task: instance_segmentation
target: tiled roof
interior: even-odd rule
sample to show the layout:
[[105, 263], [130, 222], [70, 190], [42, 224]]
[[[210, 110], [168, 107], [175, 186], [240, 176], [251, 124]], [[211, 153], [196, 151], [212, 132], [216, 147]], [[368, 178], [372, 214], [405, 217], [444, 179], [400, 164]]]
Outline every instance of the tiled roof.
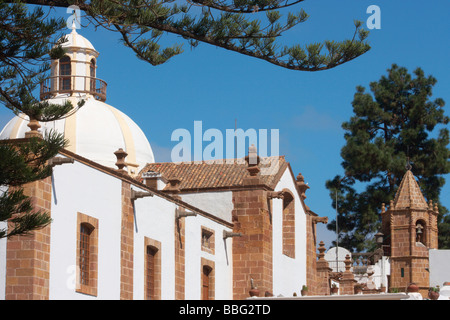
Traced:
[[414, 176], [409, 169], [405, 174], [401, 182], [396, 194], [394, 201], [394, 206], [396, 209], [407, 208], [421, 208], [425, 209], [429, 207], [427, 204], [416, 180]]
[[[147, 172], [156, 172], [160, 173], [167, 179], [171, 179], [175, 178], [181, 180], [180, 185], [180, 190], [193, 189], [226, 188], [241, 186], [243, 185], [243, 179], [250, 176], [247, 170], [247, 163], [241, 159], [238, 161], [234, 160], [221, 160], [222, 164], [216, 160], [198, 162], [176, 163], [169, 162], [163, 163], [153, 163], [147, 164], [141, 172], [140, 176]], [[271, 157], [261, 158], [261, 162], [259, 166], [261, 170], [260, 175], [261, 183], [273, 188], [288, 165], [283, 155], [279, 157]]]

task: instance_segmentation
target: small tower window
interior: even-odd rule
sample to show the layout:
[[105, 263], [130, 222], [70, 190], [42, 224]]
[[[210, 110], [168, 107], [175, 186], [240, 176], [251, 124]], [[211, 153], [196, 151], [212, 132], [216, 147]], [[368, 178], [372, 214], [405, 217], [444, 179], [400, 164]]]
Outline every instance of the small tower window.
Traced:
[[95, 59], [91, 59], [90, 64], [90, 90], [91, 92], [95, 92], [96, 90], [96, 80], [95, 82], [96, 74], [96, 70]]
[[71, 89], [71, 61], [70, 57], [66, 56], [64, 56], [64, 57], [60, 59], [59, 67], [60, 83], [60, 90], [63, 91], [70, 91]]

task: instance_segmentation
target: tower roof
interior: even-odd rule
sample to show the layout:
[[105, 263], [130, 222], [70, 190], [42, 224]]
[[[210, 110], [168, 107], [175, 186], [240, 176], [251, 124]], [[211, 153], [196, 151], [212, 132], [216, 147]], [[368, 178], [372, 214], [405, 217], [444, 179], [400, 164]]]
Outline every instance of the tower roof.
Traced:
[[78, 33], [77, 34], [76, 28], [74, 23], [72, 26], [71, 32], [67, 34], [64, 36], [66, 40], [62, 45], [63, 48], [70, 49], [77, 48], [86, 50], [90, 50], [98, 55], [98, 53], [90, 41], [83, 36]]
[[412, 170], [408, 170], [403, 177], [398, 190], [397, 191], [394, 201], [394, 205], [395, 209], [411, 208], [422, 209], [427, 209], [428, 207], [424, 197], [414, 176], [411, 171]]

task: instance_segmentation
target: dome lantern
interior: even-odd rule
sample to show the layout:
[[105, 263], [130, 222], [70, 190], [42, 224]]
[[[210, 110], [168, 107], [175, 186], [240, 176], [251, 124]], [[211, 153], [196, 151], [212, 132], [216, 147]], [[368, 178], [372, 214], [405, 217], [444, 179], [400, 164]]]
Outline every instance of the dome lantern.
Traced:
[[96, 77], [97, 69], [97, 59], [99, 54], [88, 40], [76, 32], [75, 24], [73, 24], [71, 32], [65, 36], [65, 41], [61, 46], [66, 50], [66, 54], [61, 58], [57, 60], [52, 60], [51, 67], [51, 76], [43, 81], [40, 88], [40, 99], [45, 100], [57, 97], [69, 97], [73, 96], [81, 98], [93, 97], [97, 100], [106, 101], [106, 93], [107, 83]]
[[[151, 146], [144, 133], [134, 121], [118, 109], [105, 103], [106, 97], [106, 82], [96, 78], [96, 60], [99, 54], [88, 40], [77, 33], [73, 26], [72, 32], [65, 36], [67, 41], [62, 44], [66, 51], [66, 55], [58, 60], [53, 60], [51, 65], [52, 75], [41, 86], [41, 99], [56, 104], [61, 104], [68, 100], [75, 106], [82, 98], [86, 103], [80, 108], [66, 117], [58, 120], [46, 122], [33, 122], [36, 133], [43, 133], [52, 130], [64, 134], [64, 138], [68, 140], [67, 150], [104, 166], [115, 168], [117, 160], [114, 152], [121, 148], [127, 153], [124, 170], [132, 177], [136, 177], [146, 164], [155, 162]], [[0, 132], [0, 140], [24, 138], [29, 132], [30, 117], [20, 113], [12, 119]], [[99, 83], [105, 85], [99, 87]]]

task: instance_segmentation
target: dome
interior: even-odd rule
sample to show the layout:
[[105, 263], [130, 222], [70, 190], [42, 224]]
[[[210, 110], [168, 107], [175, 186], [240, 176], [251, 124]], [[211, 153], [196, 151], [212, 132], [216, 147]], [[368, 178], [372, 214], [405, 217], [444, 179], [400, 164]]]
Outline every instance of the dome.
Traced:
[[72, 32], [66, 35], [65, 34], [66, 41], [61, 46], [64, 48], [80, 48], [90, 50], [97, 52], [91, 42], [87, 39], [81, 35], [76, 32], [76, 28], [74, 23], [72, 27]]
[[[69, 140], [69, 145], [66, 149], [95, 162], [109, 167], [116, 168], [115, 163], [117, 159], [114, 152], [121, 148], [128, 153], [126, 160], [129, 174], [133, 176], [138, 174], [141, 169], [148, 163], [154, 163], [154, 156], [150, 145], [145, 135], [136, 123], [121, 111], [103, 102], [90, 97], [86, 101], [83, 107], [72, 115], [64, 119], [50, 122], [40, 122], [41, 127], [39, 130], [43, 133], [52, 129], [60, 133], [64, 133], [65, 138]], [[0, 139], [9, 139], [24, 138], [26, 132], [31, 129], [27, 126], [29, 122], [27, 116], [15, 116], [3, 129], [0, 134]], [[52, 99], [53, 103], [63, 102], [61, 98], [56, 98]]]
[[[81, 98], [85, 101], [84, 106], [66, 118], [50, 122], [41, 122], [41, 134], [52, 129], [62, 134], [69, 141], [68, 150], [95, 162], [115, 169], [117, 159], [114, 152], [121, 148], [128, 154], [125, 160], [129, 174], [135, 176], [148, 163], [154, 163], [154, 156], [150, 145], [145, 135], [136, 123], [121, 111], [105, 103], [106, 99], [106, 82], [96, 77], [97, 69], [96, 59], [99, 54], [88, 40], [77, 33], [73, 24], [71, 33], [65, 36], [69, 40], [62, 45], [67, 49], [64, 57], [58, 60], [52, 60], [51, 69], [51, 76], [41, 83], [40, 98], [55, 104], [61, 104], [66, 100], [71, 101], [74, 107]], [[31, 129], [28, 127], [29, 119], [25, 114], [13, 118], [0, 133], [0, 139], [11, 139], [24, 138], [26, 133]]]

